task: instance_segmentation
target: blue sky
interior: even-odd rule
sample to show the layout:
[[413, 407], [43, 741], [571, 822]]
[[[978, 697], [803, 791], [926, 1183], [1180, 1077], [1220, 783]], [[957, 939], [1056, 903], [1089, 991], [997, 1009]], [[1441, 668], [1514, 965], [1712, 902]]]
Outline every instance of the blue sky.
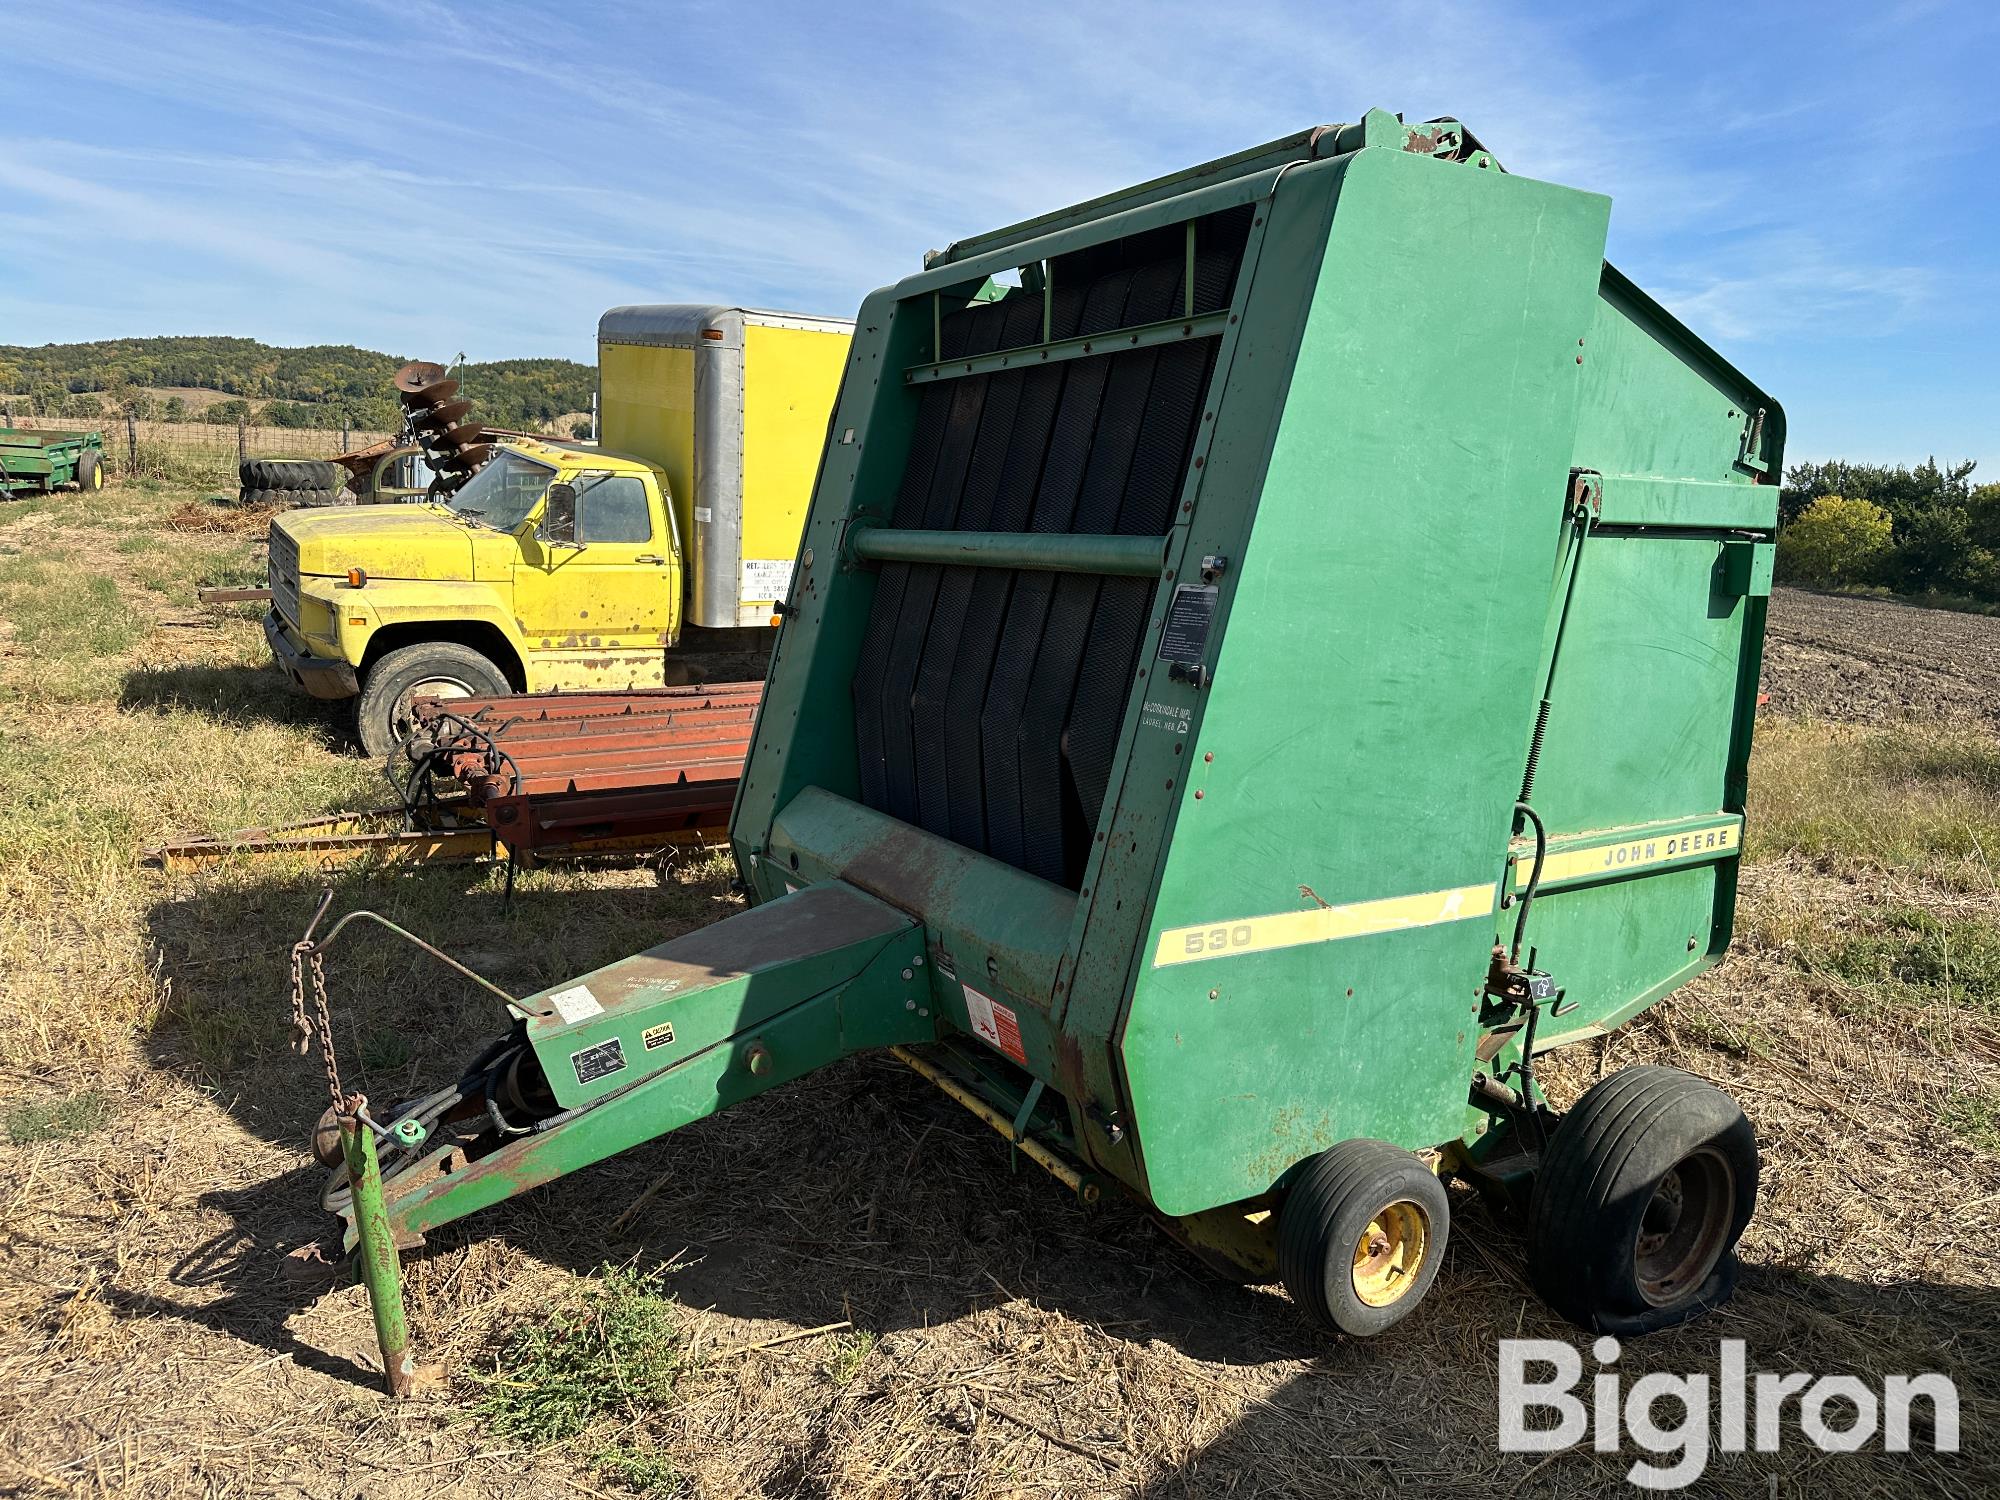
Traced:
[[927, 247], [1370, 106], [1464, 119], [1511, 169], [1612, 195], [1611, 258], [1786, 404], [1793, 456], [1905, 461], [1969, 455], [2000, 480], [2000, 8], [1986, 0], [1908, 0], [1869, 4], [1487, 5], [1454, 0], [1366, 8], [1317, 4], [753, 4], [129, 3], [0, 1], [10, 53], [58, 60], [0, 75], [0, 344], [168, 333], [239, 333], [286, 345], [335, 341], [430, 358], [592, 354], [596, 315], [617, 302], [719, 300], [846, 314], [867, 290], [913, 271]]

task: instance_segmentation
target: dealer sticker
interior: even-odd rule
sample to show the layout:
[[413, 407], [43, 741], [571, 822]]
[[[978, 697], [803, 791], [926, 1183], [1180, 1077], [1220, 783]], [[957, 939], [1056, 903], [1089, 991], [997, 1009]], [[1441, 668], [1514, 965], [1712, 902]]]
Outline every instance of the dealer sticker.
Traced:
[[551, 994], [547, 998], [565, 1024], [574, 1024], [603, 1013], [603, 1008], [588, 987], [580, 984]]
[[571, 1054], [571, 1061], [579, 1085], [587, 1085], [624, 1069], [626, 1064], [620, 1039], [613, 1037]]

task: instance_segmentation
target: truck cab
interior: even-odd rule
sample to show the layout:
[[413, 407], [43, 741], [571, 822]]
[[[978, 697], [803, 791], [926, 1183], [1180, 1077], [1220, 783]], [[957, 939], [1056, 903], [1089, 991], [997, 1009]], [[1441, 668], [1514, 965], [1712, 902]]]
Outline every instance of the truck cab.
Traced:
[[387, 755], [406, 735], [416, 698], [659, 686], [668, 680], [668, 653], [681, 639], [685, 610], [684, 561], [664, 472], [639, 459], [567, 444], [518, 441], [502, 446], [476, 475], [447, 500], [408, 506], [295, 511], [275, 519], [270, 530], [268, 642], [285, 675], [316, 698], [354, 698], [358, 734], [370, 754]]
[[321, 699], [354, 698], [358, 736], [371, 755], [386, 756], [407, 736], [417, 698], [658, 687], [698, 680], [711, 667], [735, 676], [761, 676], [780, 602], [786, 599], [799, 536], [851, 343], [852, 322], [714, 305], [616, 307], [599, 321], [600, 402], [605, 446], [510, 438], [450, 497], [419, 504], [289, 512], [270, 527], [268, 640], [279, 667], [296, 686]]

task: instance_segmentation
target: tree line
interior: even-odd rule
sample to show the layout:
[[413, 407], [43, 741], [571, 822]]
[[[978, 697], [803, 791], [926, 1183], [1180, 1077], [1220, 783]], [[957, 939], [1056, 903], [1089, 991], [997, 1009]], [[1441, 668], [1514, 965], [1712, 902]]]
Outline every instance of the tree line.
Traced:
[[1789, 581], [1831, 588], [1870, 587], [1935, 598], [1940, 602], [2000, 603], [2000, 483], [1974, 484], [1975, 460], [1940, 467], [1933, 458], [1911, 468], [1835, 461], [1791, 465], [1780, 495], [1779, 576]]
[[[401, 418], [390, 379], [405, 359], [352, 346], [273, 347], [252, 339], [221, 337], [158, 337], [33, 346], [0, 346], [0, 391], [13, 392], [17, 414], [86, 421], [115, 411], [163, 421], [238, 421], [260, 404], [259, 423], [287, 427], [393, 429]], [[533, 428], [568, 413], [588, 410], [596, 379], [595, 367], [561, 359], [521, 359], [462, 364], [455, 372], [479, 419], [491, 426]], [[157, 396], [147, 387], [185, 387], [222, 392], [220, 401]]]

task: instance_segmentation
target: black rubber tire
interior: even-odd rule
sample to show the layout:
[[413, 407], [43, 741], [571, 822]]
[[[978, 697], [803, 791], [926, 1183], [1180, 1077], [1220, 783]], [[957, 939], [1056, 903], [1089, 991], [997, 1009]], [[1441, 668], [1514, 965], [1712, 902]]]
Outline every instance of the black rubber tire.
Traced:
[[[1594, 1084], [1562, 1120], [1540, 1165], [1530, 1209], [1528, 1257], [1531, 1280], [1551, 1308], [1591, 1331], [1627, 1336], [1672, 1326], [1724, 1303], [1734, 1290], [1737, 1267], [1734, 1248], [1755, 1209], [1759, 1164], [1755, 1133], [1735, 1100], [1705, 1081], [1673, 1067], [1643, 1066], [1624, 1069]], [[1660, 1203], [1677, 1230], [1691, 1188], [1702, 1220], [1692, 1221], [1695, 1243], [1684, 1252], [1695, 1268], [1681, 1282], [1666, 1276], [1649, 1296], [1640, 1274], [1639, 1235], [1670, 1171], [1676, 1176]]]
[[[1339, 1143], [1306, 1162], [1288, 1189], [1279, 1211], [1277, 1252], [1281, 1281], [1307, 1318], [1321, 1327], [1360, 1338], [1382, 1333], [1412, 1312], [1434, 1283], [1449, 1235], [1449, 1202], [1435, 1174], [1413, 1153], [1380, 1140], [1357, 1139]], [[1353, 1253], [1370, 1224], [1392, 1205], [1410, 1203], [1423, 1214], [1426, 1230], [1422, 1256], [1406, 1289], [1387, 1305], [1370, 1305], [1355, 1288]]]
[[79, 454], [75, 471], [75, 482], [78, 490], [84, 492], [98, 492], [103, 489], [105, 476], [102, 456], [94, 450], [86, 450]]
[[330, 489], [290, 489], [271, 492], [276, 503], [285, 504], [301, 507], [328, 506], [343, 503], [337, 491]]
[[239, 467], [239, 479], [244, 488], [270, 490], [296, 490], [313, 491], [337, 489], [344, 480], [345, 471], [329, 460], [247, 459]]
[[408, 734], [405, 697], [415, 686], [431, 679], [446, 679], [459, 684], [473, 697], [508, 695], [513, 689], [502, 669], [484, 654], [465, 646], [448, 642], [423, 642], [389, 652], [369, 668], [355, 706], [356, 733], [367, 753], [377, 759], [385, 759], [396, 751]]
[[264, 507], [277, 506], [289, 503], [289, 492], [280, 492], [262, 488], [246, 488], [239, 491], [239, 503], [245, 506]]

